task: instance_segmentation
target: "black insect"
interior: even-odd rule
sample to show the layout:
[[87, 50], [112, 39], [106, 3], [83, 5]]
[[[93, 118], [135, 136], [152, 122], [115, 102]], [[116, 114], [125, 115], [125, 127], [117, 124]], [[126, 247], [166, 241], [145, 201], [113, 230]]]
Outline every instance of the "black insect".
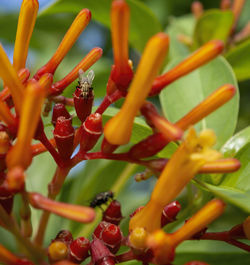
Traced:
[[98, 206], [100, 207], [102, 204], [106, 204], [107, 203], [109, 199], [113, 199], [114, 195], [115, 194], [111, 191], [106, 191], [108, 192], [102, 192], [96, 195], [92, 201], [91, 200], [90, 207], [94, 208]]
[[79, 72], [79, 79], [77, 88], [81, 90], [81, 95], [84, 99], [88, 99], [92, 94], [93, 89], [92, 85], [95, 75], [93, 70], [90, 70], [86, 77], [85, 72], [81, 69], [80, 69]]

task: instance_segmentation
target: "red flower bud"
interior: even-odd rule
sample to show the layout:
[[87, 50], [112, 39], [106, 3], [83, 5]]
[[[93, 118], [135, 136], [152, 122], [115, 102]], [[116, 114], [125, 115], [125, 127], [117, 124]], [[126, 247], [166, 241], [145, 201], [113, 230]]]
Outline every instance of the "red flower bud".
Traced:
[[66, 119], [70, 119], [71, 121], [71, 116], [68, 112], [64, 105], [60, 103], [59, 103], [55, 104], [55, 105], [53, 109], [52, 118], [52, 123], [55, 128], [56, 122], [58, 117], [62, 116]]
[[77, 85], [74, 95], [73, 93], [75, 109], [78, 117], [83, 123], [86, 119], [91, 113], [93, 103], [94, 99], [94, 95], [92, 86], [92, 82], [94, 77], [94, 72], [90, 71], [86, 77], [84, 76], [84, 72], [80, 70], [79, 72], [79, 76], [78, 87]]
[[169, 223], [174, 222], [177, 215], [181, 209], [181, 206], [179, 202], [177, 201], [173, 201], [164, 207], [162, 214], [161, 221], [161, 225], [162, 227]]
[[58, 150], [58, 151], [63, 159], [67, 159], [71, 156], [73, 151], [74, 133], [74, 129], [71, 124], [71, 122], [70, 120], [65, 118], [66, 117], [59, 117], [57, 120], [54, 132], [54, 136]]
[[90, 245], [91, 253], [92, 260], [93, 264], [98, 265], [114, 265], [115, 263], [115, 257], [103, 243], [102, 241], [97, 238], [94, 238]]
[[71, 232], [67, 230], [61, 230], [57, 235], [55, 239], [55, 241], [61, 241], [68, 245], [72, 243], [73, 239]]
[[91, 114], [82, 125], [80, 128], [80, 135], [81, 133], [80, 140], [80, 150], [86, 152], [92, 149], [95, 145], [102, 133], [102, 116], [98, 113], [93, 113], [95, 114]]
[[90, 244], [89, 240], [83, 237], [79, 237], [72, 242], [69, 247], [69, 254], [70, 260], [76, 263], [80, 263], [86, 259], [89, 255], [88, 251], [90, 250]]
[[119, 224], [123, 217], [121, 211], [121, 207], [120, 203], [116, 200], [113, 200], [109, 205], [108, 207], [103, 214], [102, 220], [116, 225], [120, 225]]
[[113, 224], [103, 221], [102, 221], [97, 227], [94, 232], [94, 236], [99, 239], [109, 248], [112, 253], [116, 253], [119, 250], [122, 238], [122, 234], [119, 227]]

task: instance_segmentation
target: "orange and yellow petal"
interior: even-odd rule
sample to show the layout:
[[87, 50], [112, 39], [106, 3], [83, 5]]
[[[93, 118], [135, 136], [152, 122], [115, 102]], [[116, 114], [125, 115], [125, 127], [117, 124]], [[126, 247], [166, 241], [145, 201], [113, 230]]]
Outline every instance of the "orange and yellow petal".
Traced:
[[19, 69], [25, 68], [28, 51], [29, 44], [34, 27], [36, 19], [39, 6], [39, 4], [37, 0], [23, 0], [20, 11], [19, 16], [16, 36], [13, 59], [13, 65], [16, 71], [21, 70]]
[[149, 40], [144, 51], [137, 70], [130, 87], [128, 94], [122, 107], [118, 114], [111, 119], [106, 125], [104, 129], [104, 134], [109, 143], [116, 145], [120, 145], [128, 143], [131, 136], [133, 124], [134, 119], [148, 94], [151, 88], [151, 86], [162, 64], [166, 54], [168, 50], [169, 40], [168, 36], [163, 33], [158, 33]]

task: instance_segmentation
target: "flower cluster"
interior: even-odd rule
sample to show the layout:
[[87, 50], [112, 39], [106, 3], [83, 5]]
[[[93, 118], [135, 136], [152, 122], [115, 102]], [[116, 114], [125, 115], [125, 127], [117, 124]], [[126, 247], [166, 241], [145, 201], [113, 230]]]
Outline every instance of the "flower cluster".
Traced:
[[[224, 241], [249, 251], [249, 246], [236, 240], [243, 238], [250, 238], [250, 226], [249, 217], [243, 224], [221, 233], [206, 233], [205, 228], [224, 212], [225, 204], [220, 198], [210, 201], [174, 233], [165, 233], [162, 227], [174, 221], [181, 207], [178, 201], [174, 200], [190, 180], [198, 173], [234, 172], [240, 167], [239, 161], [231, 158], [224, 159], [220, 153], [212, 149], [216, 139], [213, 131], [207, 130], [197, 133], [192, 126], [230, 100], [236, 92], [234, 85], [226, 84], [220, 87], [183, 117], [174, 124], [162, 116], [147, 98], [156, 95], [169, 84], [210, 61], [224, 50], [223, 42], [216, 40], [210, 41], [166, 73], [158, 74], [169, 47], [169, 36], [164, 33], [159, 33], [151, 37], [147, 43], [136, 71], [133, 70], [128, 50], [129, 8], [125, 0], [113, 0], [111, 10], [112, 39], [114, 58], [114, 62], [107, 85], [106, 95], [96, 111], [92, 113], [94, 97], [92, 84], [95, 72], [84, 73], [103, 55], [101, 48], [94, 48], [61, 80], [54, 82], [54, 74], [57, 68], [91, 19], [91, 12], [84, 8], [76, 17], [51, 59], [31, 77], [26, 65], [29, 43], [33, 30], [38, 10], [38, 0], [23, 0], [19, 17], [14, 51], [13, 64], [11, 64], [2, 46], [0, 46], [0, 75], [5, 87], [0, 93], [0, 145], [1, 149], [0, 164], [1, 175], [0, 190], [0, 225], [12, 233], [23, 248], [26, 257], [13, 254], [0, 244], [0, 262], [11, 265], [32, 264], [79, 264], [90, 256], [92, 264], [114, 264], [135, 259], [145, 264], [170, 264], [174, 258], [175, 249], [182, 241], [194, 239], [211, 239]], [[59, 193], [70, 170], [82, 160], [105, 159], [124, 161], [145, 166], [158, 180], [147, 204], [139, 208], [131, 215], [128, 235], [123, 235], [119, 225], [123, 218], [120, 203], [114, 199], [112, 190], [98, 195], [89, 207], [57, 202], [56, 197]], [[102, 220], [95, 229], [91, 241], [84, 237], [73, 238], [70, 231], [61, 230], [45, 251], [43, 244], [44, 233], [51, 213], [82, 223], [91, 223], [95, 217], [95, 207], [112, 200], [102, 215]], [[25, 181], [27, 168], [31, 165], [33, 158], [46, 151], [50, 153], [57, 165], [57, 169], [48, 186], [48, 197], [26, 190]], [[124, 152], [113, 152], [120, 146], [130, 142], [135, 117], [139, 111], [152, 131], [151, 135], [130, 147]], [[52, 120], [54, 137], [50, 140], [45, 134], [41, 112], [45, 99], [53, 105]], [[119, 112], [105, 124], [104, 130], [102, 124], [102, 115], [109, 106], [121, 98], [126, 98]], [[170, 159], [152, 158], [171, 141], [179, 142], [177, 150]], [[43, 211], [38, 229], [32, 239], [31, 206]], [[12, 214], [13, 199], [17, 194], [21, 194], [20, 224]], [[61, 95], [65, 88], [79, 77], [79, 81], [72, 98], [67, 98]], [[65, 106], [73, 106], [81, 125], [78, 129], [72, 126], [72, 117]], [[101, 150], [96, 152], [91, 151], [103, 134]], [[130, 250], [121, 254], [116, 254], [122, 245]], [[147, 178], [146, 173], [136, 179], [140, 180]], [[78, 145], [80, 150], [72, 155]], [[34, 145], [33, 139], [40, 141]]]

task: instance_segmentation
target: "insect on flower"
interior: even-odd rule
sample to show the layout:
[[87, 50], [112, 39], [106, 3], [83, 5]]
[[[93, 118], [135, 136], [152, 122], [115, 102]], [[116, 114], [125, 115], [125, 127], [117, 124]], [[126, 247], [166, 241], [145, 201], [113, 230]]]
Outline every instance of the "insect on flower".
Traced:
[[93, 70], [90, 70], [86, 76], [85, 72], [81, 69], [79, 71], [79, 79], [77, 88], [81, 90], [81, 95], [84, 99], [88, 99], [89, 97], [93, 95], [93, 90], [92, 83], [94, 79], [95, 75]]
[[98, 206], [100, 207], [102, 204], [106, 204], [107, 203], [109, 199], [113, 199], [114, 195], [115, 194], [111, 191], [106, 191], [108, 192], [102, 192], [97, 194], [93, 199], [90, 204], [90, 207], [94, 208]]

